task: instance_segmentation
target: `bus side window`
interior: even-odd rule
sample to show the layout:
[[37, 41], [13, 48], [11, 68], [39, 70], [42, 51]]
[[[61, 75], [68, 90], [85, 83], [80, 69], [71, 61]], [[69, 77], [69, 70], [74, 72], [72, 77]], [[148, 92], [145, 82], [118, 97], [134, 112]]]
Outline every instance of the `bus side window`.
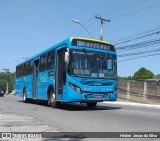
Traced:
[[55, 51], [53, 49], [52, 51], [48, 53], [47, 64], [47, 69], [49, 70], [54, 69], [54, 65]]
[[23, 75], [23, 65], [21, 65], [20, 68], [20, 77], [24, 76]]
[[24, 76], [26, 76], [28, 71], [28, 63], [25, 63], [24, 66]]
[[46, 70], [47, 66], [47, 54], [45, 54], [41, 56], [40, 59], [40, 69], [39, 69], [41, 72]]
[[20, 77], [19, 76], [19, 66], [17, 66], [16, 69], [16, 78]]
[[33, 68], [34, 62], [32, 61], [31, 60], [28, 64], [28, 75], [31, 75], [33, 72]]

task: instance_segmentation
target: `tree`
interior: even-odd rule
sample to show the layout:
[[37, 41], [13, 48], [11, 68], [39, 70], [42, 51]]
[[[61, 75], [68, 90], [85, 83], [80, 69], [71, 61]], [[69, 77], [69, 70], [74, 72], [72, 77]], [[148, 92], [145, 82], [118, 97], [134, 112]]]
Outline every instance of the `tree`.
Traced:
[[9, 91], [13, 90], [14, 88], [14, 73], [11, 73], [11, 72], [8, 74], [4, 72], [0, 72], [0, 88], [3, 88], [1, 89], [6, 90], [6, 84], [8, 80], [9, 84]]
[[141, 68], [136, 72], [135, 72], [133, 77], [131, 78], [135, 80], [149, 79], [153, 79], [154, 75], [151, 71], [148, 70], [143, 67]]
[[6, 80], [0, 80], [0, 87], [2, 90], [6, 90], [6, 82], [7, 84]]

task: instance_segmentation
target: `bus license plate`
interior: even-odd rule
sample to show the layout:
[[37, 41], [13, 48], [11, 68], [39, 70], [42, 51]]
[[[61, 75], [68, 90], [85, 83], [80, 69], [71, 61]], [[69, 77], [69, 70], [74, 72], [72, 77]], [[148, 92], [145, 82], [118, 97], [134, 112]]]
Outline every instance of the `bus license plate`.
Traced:
[[102, 98], [102, 96], [100, 95], [95, 95], [94, 98]]

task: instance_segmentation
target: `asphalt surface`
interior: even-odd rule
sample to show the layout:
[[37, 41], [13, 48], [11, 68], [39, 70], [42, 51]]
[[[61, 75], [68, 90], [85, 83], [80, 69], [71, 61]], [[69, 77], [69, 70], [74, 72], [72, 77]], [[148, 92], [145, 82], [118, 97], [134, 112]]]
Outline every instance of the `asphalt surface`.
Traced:
[[[10, 95], [0, 99], [0, 132], [22, 132], [44, 132], [42, 131], [49, 132], [84, 132], [160, 132], [160, 107], [149, 107], [144, 105], [140, 106], [132, 105], [125, 104], [125, 102], [116, 103], [98, 103], [97, 107], [92, 109], [88, 108], [85, 104], [73, 103], [67, 104], [58, 109], [53, 109], [55, 108], [48, 107], [46, 103], [39, 102], [27, 103], [22, 103], [22, 98], [16, 96]], [[157, 139], [148, 139], [151, 140], [159, 140]]]

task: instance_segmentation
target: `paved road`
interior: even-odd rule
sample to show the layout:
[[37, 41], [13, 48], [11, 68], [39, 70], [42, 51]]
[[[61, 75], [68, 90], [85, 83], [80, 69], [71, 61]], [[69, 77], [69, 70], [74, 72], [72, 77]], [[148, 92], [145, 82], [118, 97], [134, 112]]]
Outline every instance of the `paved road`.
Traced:
[[79, 104], [71, 103], [73, 104], [68, 104], [59, 109], [54, 109], [49, 107], [43, 103], [22, 103], [22, 98], [15, 96], [5, 96], [4, 98], [0, 97], [0, 132], [8, 131], [14, 131], [12, 132], [21, 131], [35, 131], [39, 132], [44, 131], [52, 131], [87, 132], [160, 132], [160, 109], [156, 108], [141, 106], [127, 105], [119, 103], [120, 104], [104, 103], [99, 103], [97, 107], [93, 109], [87, 108], [85, 104]]

